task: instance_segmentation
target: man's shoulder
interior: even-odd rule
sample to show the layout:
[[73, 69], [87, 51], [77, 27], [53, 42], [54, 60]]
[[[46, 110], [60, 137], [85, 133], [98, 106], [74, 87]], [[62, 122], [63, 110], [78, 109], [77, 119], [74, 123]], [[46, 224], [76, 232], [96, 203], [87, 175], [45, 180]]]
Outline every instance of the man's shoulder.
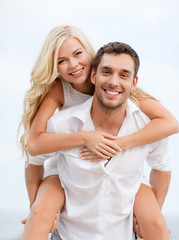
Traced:
[[150, 122], [150, 118], [143, 112], [141, 110], [137, 105], [130, 100], [128, 100], [127, 109], [127, 113], [128, 117], [132, 117], [133, 118], [137, 121], [142, 121], [143, 124], [148, 124]]

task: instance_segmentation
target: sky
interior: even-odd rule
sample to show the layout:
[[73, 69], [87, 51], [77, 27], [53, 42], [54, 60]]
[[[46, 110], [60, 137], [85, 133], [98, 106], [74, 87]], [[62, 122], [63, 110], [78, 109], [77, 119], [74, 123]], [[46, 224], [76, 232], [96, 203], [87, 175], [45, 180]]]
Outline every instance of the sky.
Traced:
[[[24, 175], [24, 162], [17, 144], [17, 133], [18, 125], [21, 119], [23, 104], [23, 100], [25, 92], [30, 86], [30, 74], [34, 63], [39, 53], [46, 35], [53, 27], [63, 24], [71, 24], [80, 28], [88, 37], [96, 50], [101, 46], [111, 41], [121, 41], [129, 44], [138, 52], [141, 62], [139, 73], [139, 81], [138, 85], [155, 97], [179, 119], [178, 97], [179, 93], [179, 29], [178, 25], [179, 21], [179, 2], [176, 0], [152, 0], [148, 1], [138, 0], [133, 1], [129, 0], [122, 1], [116, 0], [93, 0], [89, 1], [79, 0], [68, 0], [64, 1], [60, 0], [33, 0], [29, 1], [23, 0], [0, 0], [0, 72], [1, 76], [0, 81], [0, 109], [1, 113], [0, 122], [0, 190], [1, 194], [0, 201], [0, 210], [14, 211], [27, 210], [29, 206], [28, 198], [25, 186]], [[179, 179], [179, 134], [170, 137], [170, 145], [173, 156], [173, 169], [171, 185], [166, 200], [163, 211], [167, 215], [179, 214], [178, 202], [179, 200], [179, 189], [178, 185]]]

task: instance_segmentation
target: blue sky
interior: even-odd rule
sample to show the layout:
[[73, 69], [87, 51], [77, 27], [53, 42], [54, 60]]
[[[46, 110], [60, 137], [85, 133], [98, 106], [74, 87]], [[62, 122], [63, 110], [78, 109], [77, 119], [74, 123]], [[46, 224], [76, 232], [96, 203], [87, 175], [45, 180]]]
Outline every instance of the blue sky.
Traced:
[[[176, 0], [155, 0], [145, 1], [139, 0], [135, 1], [101, 0], [96, 1], [94, 0], [89, 1], [79, 0], [74, 1], [70, 0], [63, 1], [59, 0], [44, 0], [32, 1], [16, 0], [12, 1], [8, 0], [4, 1], [0, 0], [0, 29], [1, 33], [0, 46], [0, 71], [1, 75], [0, 100], [1, 117], [0, 118], [0, 149], [1, 153], [0, 166], [0, 187], [2, 196], [0, 200], [0, 209], [15, 210], [23, 210], [28, 208], [28, 199], [24, 182], [24, 162], [17, 147], [16, 138], [18, 124], [21, 118], [23, 97], [25, 92], [29, 86], [30, 72], [42, 45], [45, 37], [51, 28], [57, 25], [64, 24], [72, 24], [81, 28], [90, 39], [96, 50], [102, 45], [111, 41], [122, 41], [131, 45], [139, 54], [141, 61], [141, 65], [139, 73], [139, 86], [162, 101], [160, 102], [165, 106], [179, 119], [178, 97], [179, 91], [179, 29], [178, 25], [179, 21], [179, 2]], [[173, 156], [173, 175], [171, 184], [164, 208], [164, 213], [168, 215], [175, 214], [179, 214], [179, 208], [177, 208], [179, 199], [179, 190], [178, 186], [179, 178], [178, 172], [179, 166], [179, 150], [178, 146], [179, 140], [179, 135], [175, 135], [170, 138], [170, 143]]]

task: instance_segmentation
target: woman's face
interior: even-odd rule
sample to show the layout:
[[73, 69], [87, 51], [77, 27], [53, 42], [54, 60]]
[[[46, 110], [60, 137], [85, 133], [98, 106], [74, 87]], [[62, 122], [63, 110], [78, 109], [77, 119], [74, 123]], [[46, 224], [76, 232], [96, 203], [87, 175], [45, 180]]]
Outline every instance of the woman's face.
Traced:
[[89, 76], [91, 68], [91, 64], [89, 56], [87, 52], [81, 44], [76, 38], [69, 38], [64, 41], [62, 45], [59, 49], [58, 58], [58, 63], [57, 68], [58, 72], [62, 77], [65, 80], [71, 83], [76, 84], [81, 84], [85, 82]]

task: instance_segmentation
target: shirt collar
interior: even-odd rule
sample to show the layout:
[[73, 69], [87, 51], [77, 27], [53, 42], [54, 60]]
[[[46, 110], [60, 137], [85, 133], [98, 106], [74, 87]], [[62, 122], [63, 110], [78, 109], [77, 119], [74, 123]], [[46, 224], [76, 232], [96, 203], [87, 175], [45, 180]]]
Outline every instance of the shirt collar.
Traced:
[[93, 97], [92, 97], [90, 98], [82, 104], [78, 106], [77, 105], [77, 109], [76, 111], [72, 113], [72, 116], [80, 120], [83, 124], [83, 125], [82, 129], [84, 130], [88, 129], [89, 131], [88, 127], [90, 123], [91, 126], [91, 123], [94, 129], [93, 123], [91, 117], [91, 109], [92, 105]]
[[[91, 98], [90, 98], [82, 104], [78, 106], [76, 111], [72, 113], [72, 116], [78, 119], [82, 122], [84, 126], [83, 125], [83, 130], [88, 129], [88, 126], [92, 124], [91, 113], [91, 109], [93, 98], [92, 96]], [[127, 102], [126, 113], [126, 117], [127, 119], [130, 118], [133, 113], [136, 112], [140, 111], [140, 110], [132, 101], [128, 99]]]
[[130, 117], [134, 112], [137, 112], [141, 110], [129, 99], [127, 100], [126, 113], [126, 117]]

